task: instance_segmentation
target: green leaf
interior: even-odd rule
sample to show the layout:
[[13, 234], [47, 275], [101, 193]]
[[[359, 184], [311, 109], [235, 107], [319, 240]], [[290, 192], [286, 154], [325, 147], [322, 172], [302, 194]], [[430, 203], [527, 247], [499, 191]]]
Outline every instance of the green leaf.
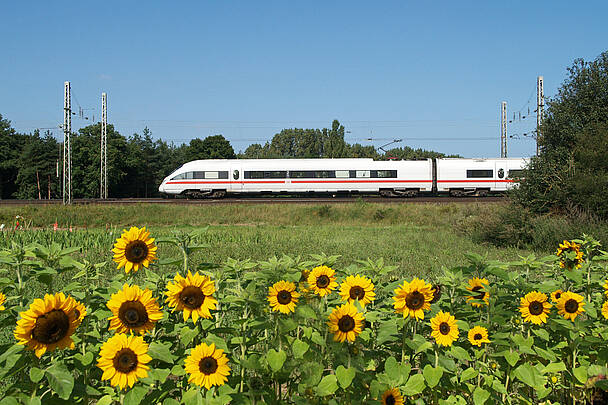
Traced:
[[443, 374], [444, 369], [440, 366], [434, 367], [427, 363], [423, 370], [423, 375], [426, 381], [427, 385], [431, 388], [435, 387], [439, 382]]
[[135, 386], [130, 388], [124, 398], [124, 405], [139, 405], [147, 393], [148, 392], [148, 388], [140, 386]]
[[524, 363], [518, 367], [514, 370], [515, 377], [532, 388], [536, 388], [544, 385], [544, 381], [542, 375], [532, 365], [528, 363]]
[[556, 373], [567, 370], [566, 369], [566, 365], [562, 362], [557, 362], [559, 363], [551, 363], [544, 367], [541, 371], [543, 374], [550, 373]]
[[308, 351], [309, 347], [308, 343], [304, 342], [299, 339], [296, 339], [292, 345], [292, 351], [296, 359], [302, 358], [304, 354]]
[[410, 396], [419, 394], [423, 391], [425, 387], [424, 376], [421, 374], [413, 374], [409, 379], [403, 389], [401, 394]]
[[519, 353], [518, 352], [514, 352], [504, 351], [502, 354], [511, 367], [514, 367], [517, 362], [519, 361], [520, 357]]
[[153, 359], [157, 359], [170, 364], [174, 364], [175, 356], [171, 352], [169, 345], [162, 344], [158, 342], [151, 342], [149, 345], [148, 353]]
[[356, 369], [352, 367], [348, 369], [341, 365], [336, 369], [336, 376], [339, 384], [341, 388], [345, 389], [350, 386], [354, 378], [356, 373]]
[[550, 340], [549, 339], [549, 334], [547, 330], [540, 328], [538, 329], [532, 329], [533, 333], [542, 339], [546, 341]]
[[481, 405], [485, 403], [488, 399], [490, 395], [490, 393], [482, 388], [480, 387], [476, 387], [475, 391], [473, 393], [473, 400], [475, 405]]
[[180, 405], [180, 402], [172, 398], [167, 398], [163, 401], [163, 405]]
[[0, 405], [20, 405], [18, 401], [13, 397], [6, 397], [1, 400], [0, 401]]
[[199, 388], [192, 387], [192, 388], [184, 393], [182, 397], [182, 402], [186, 405], [203, 405], [203, 398], [201, 393], [201, 389]]
[[476, 377], [479, 374], [477, 370], [476, 371], [473, 367], [469, 367], [462, 372], [460, 376], [460, 381], [463, 382]]
[[285, 361], [287, 356], [285, 351], [281, 351], [277, 352], [276, 350], [270, 349], [267, 354], [266, 357], [269, 365], [274, 372], [278, 372], [282, 367]]
[[106, 395], [99, 399], [99, 401], [95, 404], [98, 405], [110, 405], [113, 403], [113, 399], [111, 395]]
[[335, 393], [338, 388], [337, 379], [336, 375], [331, 374], [322, 378], [318, 385], [315, 389], [316, 395], [321, 397], [331, 395]]
[[41, 405], [41, 401], [40, 397], [32, 397], [34, 398], [30, 398], [29, 401], [26, 402], [26, 405]]
[[296, 308], [296, 313], [303, 318], [311, 319], [315, 319], [318, 317], [317, 316], [314, 310], [310, 307], [306, 305], [301, 305]]
[[391, 342], [395, 340], [395, 336], [397, 336], [398, 332], [398, 328], [397, 324], [396, 319], [391, 319], [386, 321], [380, 322], [379, 329], [377, 335], [377, 344], [381, 345], [386, 342]]
[[62, 399], [67, 399], [69, 398], [74, 386], [74, 379], [71, 373], [63, 363], [57, 363], [47, 369], [46, 372], [47, 379], [53, 391]]
[[583, 366], [578, 367], [573, 369], [573, 373], [576, 378], [579, 382], [583, 384], [587, 382], [588, 377], [587, 372], [587, 368]]
[[471, 358], [468, 352], [464, 349], [460, 347], [456, 346], [452, 346], [450, 350], [450, 354], [455, 358], [458, 360], [465, 361], [463, 360], [471, 361]]
[[44, 371], [36, 367], [32, 367], [29, 372], [30, 380], [35, 383], [38, 383], [44, 376]]

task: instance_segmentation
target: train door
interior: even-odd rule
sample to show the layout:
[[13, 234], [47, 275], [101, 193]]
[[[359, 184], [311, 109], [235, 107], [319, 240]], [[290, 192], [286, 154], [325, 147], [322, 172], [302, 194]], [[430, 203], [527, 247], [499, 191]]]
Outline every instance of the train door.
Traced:
[[240, 164], [233, 164], [230, 166], [229, 179], [229, 186], [231, 186], [227, 189], [233, 192], [239, 193], [243, 191], [243, 178], [244, 174], [242, 168]]

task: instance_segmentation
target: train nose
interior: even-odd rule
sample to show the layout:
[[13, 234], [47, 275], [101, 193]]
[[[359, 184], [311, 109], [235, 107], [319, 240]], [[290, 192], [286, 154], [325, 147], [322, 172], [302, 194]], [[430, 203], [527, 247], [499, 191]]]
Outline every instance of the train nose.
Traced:
[[162, 193], [165, 193], [165, 186], [163, 182], [159, 187], [158, 191]]

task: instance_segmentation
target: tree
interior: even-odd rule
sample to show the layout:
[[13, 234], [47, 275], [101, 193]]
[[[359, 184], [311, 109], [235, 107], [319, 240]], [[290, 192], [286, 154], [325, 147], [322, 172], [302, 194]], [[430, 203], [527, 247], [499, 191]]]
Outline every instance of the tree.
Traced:
[[546, 212], [550, 210], [567, 212], [574, 208], [588, 212], [602, 218], [608, 218], [608, 168], [605, 161], [608, 151], [608, 68], [608, 52], [604, 52], [593, 61], [588, 62], [578, 58], [568, 70], [569, 75], [558, 91], [558, 95], [548, 101], [546, 114], [541, 126], [541, 133], [539, 137], [540, 153], [538, 157], [533, 158], [520, 186], [513, 194], [517, 202], [537, 212]]
[[203, 140], [196, 138], [190, 141], [188, 152], [189, 160], [208, 159], [232, 159], [237, 158], [229, 141], [225, 139], [222, 135], [215, 135], [213, 136], [208, 136]]
[[61, 196], [61, 178], [57, 177], [56, 166], [58, 157], [58, 144], [49, 131], [42, 138], [37, 129], [33, 135], [26, 135], [24, 145], [17, 159], [17, 176], [15, 182], [17, 189], [14, 197], [25, 199], [48, 198], [49, 190], [52, 198], [57, 198]]
[[331, 130], [323, 129], [323, 135], [325, 139], [324, 146], [324, 156], [330, 158], [335, 158], [346, 157], [347, 146], [344, 140], [345, 130], [344, 126], [340, 124], [338, 120], [333, 120]]
[[10, 121], [4, 119], [0, 113], [0, 199], [11, 198], [17, 190], [15, 182], [17, 178], [18, 170], [18, 159], [22, 148], [24, 144], [24, 136], [16, 132], [10, 125]]

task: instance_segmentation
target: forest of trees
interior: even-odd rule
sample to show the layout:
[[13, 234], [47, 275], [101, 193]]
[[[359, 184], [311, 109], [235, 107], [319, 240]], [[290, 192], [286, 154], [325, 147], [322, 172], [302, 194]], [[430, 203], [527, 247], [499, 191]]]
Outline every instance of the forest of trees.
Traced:
[[[108, 144], [108, 197], [155, 197], [159, 195], [158, 186], [165, 177], [185, 162], [198, 159], [271, 158], [314, 158], [365, 157], [377, 159], [392, 157], [400, 159], [418, 159], [430, 157], [445, 157], [441, 153], [406, 147], [388, 150], [386, 154], [379, 154], [374, 147], [347, 143], [344, 139], [345, 130], [338, 120], [333, 120], [331, 128], [315, 129], [284, 129], [264, 145], [253, 144], [237, 155], [228, 141], [221, 135], [193, 139], [187, 144], [176, 145], [159, 139], [155, 140], [147, 128], [128, 137], [121, 135], [110, 123], [107, 128]], [[22, 199], [61, 198], [62, 186], [62, 145], [49, 133], [20, 134], [13, 129], [9, 121], [0, 115], [0, 199], [18, 198]], [[72, 197], [77, 198], [94, 198], [100, 195], [100, 142], [101, 124], [97, 123], [80, 129], [71, 136], [72, 158]]]

